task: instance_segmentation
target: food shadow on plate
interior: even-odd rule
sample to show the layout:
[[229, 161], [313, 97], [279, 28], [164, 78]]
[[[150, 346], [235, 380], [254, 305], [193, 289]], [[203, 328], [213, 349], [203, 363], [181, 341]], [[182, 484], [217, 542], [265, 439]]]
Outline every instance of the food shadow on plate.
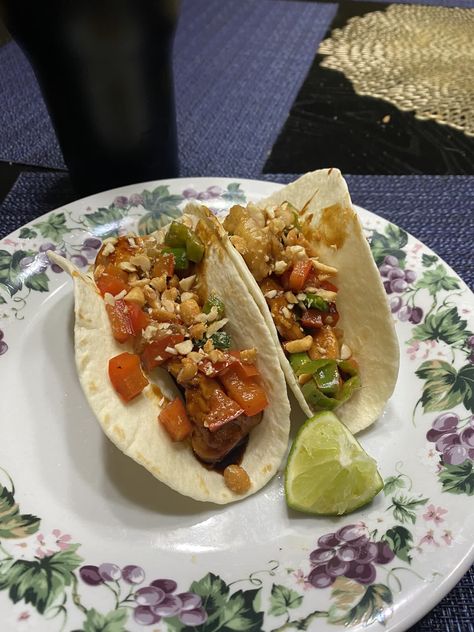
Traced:
[[149, 511], [171, 516], [177, 516], [194, 515], [209, 512], [216, 513], [225, 506], [207, 502], [200, 502], [178, 493], [157, 479], [142, 466], [120, 451], [104, 434], [102, 440], [102, 449], [104, 468], [108, 481], [113, 487], [123, 502], [138, 505], [144, 509]]

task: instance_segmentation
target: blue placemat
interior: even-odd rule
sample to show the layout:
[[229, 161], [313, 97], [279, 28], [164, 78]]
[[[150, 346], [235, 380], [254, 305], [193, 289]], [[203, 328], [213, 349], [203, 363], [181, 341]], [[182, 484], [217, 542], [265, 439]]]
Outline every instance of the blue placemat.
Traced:
[[[311, 63], [318, 45], [336, 12], [336, 4], [287, 2], [264, 0], [183, 0], [180, 20], [176, 35], [174, 61], [181, 176], [210, 174], [247, 177], [259, 173]], [[15, 44], [10, 42], [0, 50], [0, 159], [49, 167], [64, 167], [64, 163], [36, 83], [29, 65]]]
[[[406, 229], [431, 247], [457, 271], [472, 288], [474, 284], [474, 276], [472, 268], [472, 237], [474, 226], [474, 177], [466, 176], [433, 177], [429, 176], [346, 176], [354, 202], [384, 217]], [[49, 210], [67, 203], [74, 199], [74, 193], [67, 174], [26, 173], [21, 175], [0, 209], [0, 236], [5, 235], [26, 222]], [[474, 632], [474, 568], [470, 569], [458, 585], [426, 616], [417, 624], [409, 632]], [[285, 183], [295, 179], [295, 175], [267, 175], [260, 179]]]

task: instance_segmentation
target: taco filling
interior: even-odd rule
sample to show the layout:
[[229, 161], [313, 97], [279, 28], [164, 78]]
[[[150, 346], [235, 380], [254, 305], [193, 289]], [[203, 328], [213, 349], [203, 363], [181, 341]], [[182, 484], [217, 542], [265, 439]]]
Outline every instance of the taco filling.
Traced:
[[219, 469], [219, 464], [225, 463], [224, 480], [230, 490], [237, 493], [247, 493], [251, 483], [245, 470], [240, 466], [237, 448], [245, 443], [251, 430], [259, 424], [268, 401], [256, 363], [257, 353], [256, 348], [234, 349], [230, 335], [226, 331], [227, 318], [223, 301], [216, 294], [208, 293], [203, 269], [204, 245], [190, 225], [172, 221], [164, 236], [125, 236], [106, 240], [97, 257], [94, 269], [95, 282], [104, 300], [113, 336], [120, 343], [127, 344], [127, 351], [109, 359], [109, 378], [115, 390], [125, 403], [137, 398], [149, 383], [149, 376], [156, 367], [166, 369], [180, 389], [182, 396], [168, 402], [162, 401], [158, 419], [173, 442], [188, 442], [196, 457], [208, 467]]
[[250, 203], [246, 208], [239, 205], [232, 207], [224, 221], [224, 226], [233, 245], [242, 256], [265, 298], [279, 337], [280, 343], [296, 377], [306, 401], [312, 410], [331, 410], [348, 400], [361, 384], [357, 362], [348, 344], [344, 343], [344, 331], [338, 326], [339, 316], [337, 305], [337, 269], [321, 262], [313, 245], [317, 240], [316, 232], [311, 226], [311, 216], [305, 217], [305, 208], [300, 212], [287, 201], [280, 205], [262, 209]]

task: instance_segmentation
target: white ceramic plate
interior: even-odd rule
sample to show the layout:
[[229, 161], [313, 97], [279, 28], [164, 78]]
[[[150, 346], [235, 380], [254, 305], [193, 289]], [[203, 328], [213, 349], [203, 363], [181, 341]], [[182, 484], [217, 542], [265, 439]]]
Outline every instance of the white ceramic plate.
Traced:
[[[262, 198], [280, 186], [257, 181], [198, 178], [147, 183], [96, 195], [48, 213], [0, 242], [0, 434], [0, 606], [2, 630], [109, 632], [151, 630], [238, 631], [333, 630], [347, 626], [356, 631], [384, 623], [386, 631], [404, 630], [428, 611], [453, 587], [474, 560], [473, 461], [474, 300], [464, 283], [429, 249], [399, 228], [363, 209], [358, 209], [378, 263], [382, 266], [383, 280], [395, 290], [389, 294], [401, 348], [401, 369], [396, 391], [378, 422], [359, 437], [365, 449], [377, 459], [386, 487], [369, 507], [339, 519], [308, 517], [288, 510], [284, 500], [281, 473], [259, 493], [229, 506], [204, 505], [174, 493], [117, 450], [103, 435], [84, 397], [76, 375], [73, 353], [73, 300], [71, 280], [48, 264], [44, 251], [52, 246], [83, 267], [93, 260], [101, 239], [118, 231], [151, 230], [175, 217], [188, 199], [204, 200], [218, 215], [234, 203]], [[333, 577], [331, 585], [321, 579], [321, 563], [342, 552], [359, 560], [347, 566], [346, 576]], [[303, 419], [294, 405], [294, 429]], [[445, 430], [426, 434], [434, 425]]]

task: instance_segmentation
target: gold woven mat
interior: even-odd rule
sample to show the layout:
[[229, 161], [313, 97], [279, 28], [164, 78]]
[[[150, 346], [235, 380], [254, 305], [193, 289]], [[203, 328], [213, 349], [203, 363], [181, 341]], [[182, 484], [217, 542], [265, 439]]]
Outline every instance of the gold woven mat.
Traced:
[[326, 56], [320, 66], [341, 71], [352, 83], [357, 94], [384, 99], [405, 111], [413, 111], [418, 119], [432, 119], [474, 136], [474, 10], [468, 9], [424, 6], [418, 5], [391, 5], [384, 11], [378, 11], [350, 19], [342, 29], [335, 29], [329, 38], [320, 43], [319, 53]]

